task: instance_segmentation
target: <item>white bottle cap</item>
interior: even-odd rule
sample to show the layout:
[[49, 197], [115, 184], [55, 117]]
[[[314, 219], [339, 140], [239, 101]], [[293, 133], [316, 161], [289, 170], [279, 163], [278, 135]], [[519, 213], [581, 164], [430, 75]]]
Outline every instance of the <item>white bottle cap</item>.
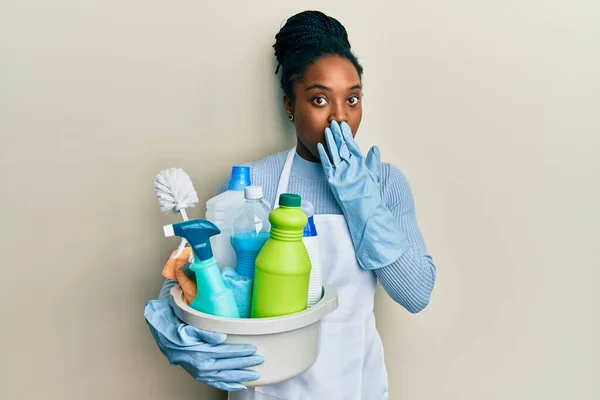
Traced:
[[263, 191], [261, 186], [248, 186], [244, 188], [244, 193], [245, 199], [252, 200], [257, 200], [262, 199], [263, 195]]

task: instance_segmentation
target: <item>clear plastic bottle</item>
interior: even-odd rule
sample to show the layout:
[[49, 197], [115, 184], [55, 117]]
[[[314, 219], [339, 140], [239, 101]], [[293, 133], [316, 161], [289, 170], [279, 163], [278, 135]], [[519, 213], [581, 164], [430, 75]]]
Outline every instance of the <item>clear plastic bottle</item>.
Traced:
[[235, 270], [240, 275], [253, 279], [255, 272], [255, 261], [258, 254], [270, 236], [270, 224], [269, 219], [270, 207], [263, 198], [263, 191], [261, 186], [249, 186], [244, 189], [245, 202], [238, 213], [234, 220], [231, 235], [231, 244], [236, 254], [237, 261]]
[[233, 165], [228, 190], [208, 200], [206, 204], [206, 219], [215, 224], [222, 233], [212, 237], [210, 241], [214, 256], [218, 263], [221, 269], [228, 268], [235, 268], [236, 262], [236, 256], [231, 244], [230, 238], [233, 221], [239, 210], [245, 202], [244, 195], [244, 188], [251, 185], [249, 167], [237, 166]]

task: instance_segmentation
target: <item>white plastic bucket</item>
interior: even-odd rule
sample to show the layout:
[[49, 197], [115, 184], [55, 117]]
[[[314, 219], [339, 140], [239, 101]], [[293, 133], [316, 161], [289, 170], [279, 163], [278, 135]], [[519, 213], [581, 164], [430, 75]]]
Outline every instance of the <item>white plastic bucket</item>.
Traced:
[[229, 318], [219, 317], [197, 311], [188, 306], [183, 299], [181, 288], [177, 285], [171, 289], [171, 304], [176, 315], [184, 322], [198, 328], [228, 334], [225, 343], [249, 344], [257, 347], [257, 353], [263, 356], [265, 360], [263, 364], [251, 368], [260, 374], [260, 380], [242, 383], [248, 387], [253, 387], [273, 384], [288, 380], [308, 370], [315, 362], [319, 353], [320, 341], [320, 329], [321, 319], [337, 309], [338, 305], [337, 291], [332, 286], [324, 285], [322, 298], [315, 305], [300, 312], [280, 317], [262, 318]]

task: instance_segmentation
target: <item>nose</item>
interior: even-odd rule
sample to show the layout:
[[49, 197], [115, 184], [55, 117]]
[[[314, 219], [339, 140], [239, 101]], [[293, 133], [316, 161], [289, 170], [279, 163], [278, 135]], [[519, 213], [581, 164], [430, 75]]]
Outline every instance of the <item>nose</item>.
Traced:
[[328, 118], [328, 123], [331, 123], [333, 121], [337, 121], [338, 123], [347, 122], [348, 120], [348, 115], [346, 111], [346, 108], [344, 104], [336, 104], [331, 107], [331, 112]]

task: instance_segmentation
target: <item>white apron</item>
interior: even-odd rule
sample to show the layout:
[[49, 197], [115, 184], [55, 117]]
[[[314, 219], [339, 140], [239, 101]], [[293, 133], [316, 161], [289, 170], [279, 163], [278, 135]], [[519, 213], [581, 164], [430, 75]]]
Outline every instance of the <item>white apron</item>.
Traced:
[[[324, 214], [315, 214], [314, 219], [317, 230], [323, 270], [323, 281], [337, 288], [339, 305], [337, 309], [322, 320], [320, 350], [315, 364], [303, 374], [282, 383], [229, 393], [228, 400], [388, 400], [388, 385], [381, 340], [377, 331], [373, 312], [376, 283], [376, 277], [373, 271], [364, 271], [359, 268], [350, 235], [343, 215]], [[287, 192], [290, 174], [295, 153], [295, 147], [288, 154], [280, 179], [274, 207], [278, 207], [279, 194]]]

